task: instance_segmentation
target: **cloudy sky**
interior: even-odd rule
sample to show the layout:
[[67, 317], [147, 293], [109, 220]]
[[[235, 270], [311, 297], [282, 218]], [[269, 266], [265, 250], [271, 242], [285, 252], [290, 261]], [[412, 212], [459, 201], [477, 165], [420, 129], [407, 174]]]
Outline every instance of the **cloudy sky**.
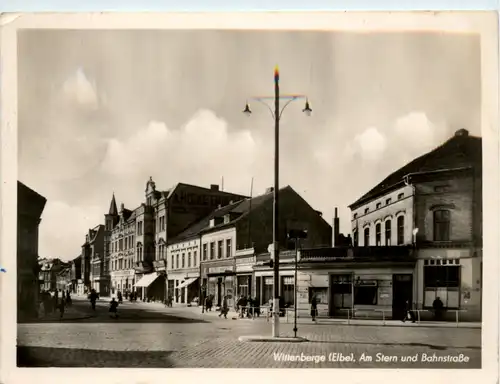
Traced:
[[78, 255], [87, 229], [103, 222], [113, 191], [118, 201], [133, 209], [142, 202], [146, 180], [152, 175], [159, 189], [167, 189], [179, 181], [205, 186], [223, 181], [225, 190], [249, 195], [251, 180], [254, 176], [254, 196], [273, 184], [273, 121], [264, 105], [252, 104], [254, 114], [249, 118], [241, 113], [247, 97], [273, 95], [273, 66], [280, 66], [282, 92], [308, 94], [313, 112], [311, 118], [302, 115], [303, 102], [297, 102], [289, 106], [283, 116], [281, 128], [281, 185], [290, 185], [330, 222], [335, 205], [339, 207], [342, 231], [349, 231], [348, 205], [391, 172], [444, 141], [457, 129], [465, 127], [473, 134], [480, 135], [480, 47], [478, 37], [458, 34], [367, 33], [219, 31], [61, 31], [21, 31], [18, 38], [19, 132], [19, 179], [48, 198], [40, 229], [40, 256], [72, 259]]

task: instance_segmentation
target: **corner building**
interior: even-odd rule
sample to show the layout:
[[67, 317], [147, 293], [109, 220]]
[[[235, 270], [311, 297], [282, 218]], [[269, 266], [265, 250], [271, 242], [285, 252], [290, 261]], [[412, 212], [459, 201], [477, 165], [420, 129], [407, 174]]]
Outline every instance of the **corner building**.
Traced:
[[301, 279], [304, 296], [310, 296], [315, 291], [321, 296], [323, 305], [330, 315], [340, 315], [348, 310], [355, 314], [368, 314], [380, 316], [383, 310], [385, 317], [399, 318], [404, 315], [406, 299], [414, 309], [423, 309], [421, 315], [424, 319], [432, 315], [429, 310], [437, 296], [442, 300], [450, 318], [455, 318], [455, 310], [460, 310], [460, 320], [481, 320], [482, 243], [482, 138], [470, 136], [467, 130], [461, 128], [454, 136], [432, 151], [416, 159], [390, 175], [350, 206], [351, 215], [353, 246], [319, 250], [305, 249], [301, 252]]
[[191, 225], [221, 205], [226, 204], [231, 200], [241, 199], [243, 196], [221, 191], [218, 185], [212, 185], [208, 188], [180, 183], [166, 191], [157, 191], [155, 182], [151, 179], [146, 183], [145, 194], [145, 201], [138, 207], [133, 210], [126, 209], [122, 203], [116, 217], [111, 212], [106, 218], [112, 227], [110, 239], [110, 258], [112, 291], [114, 295], [119, 291], [123, 293], [135, 291], [141, 300], [150, 301], [165, 300], [167, 288], [167, 247], [169, 238], [174, 238]]

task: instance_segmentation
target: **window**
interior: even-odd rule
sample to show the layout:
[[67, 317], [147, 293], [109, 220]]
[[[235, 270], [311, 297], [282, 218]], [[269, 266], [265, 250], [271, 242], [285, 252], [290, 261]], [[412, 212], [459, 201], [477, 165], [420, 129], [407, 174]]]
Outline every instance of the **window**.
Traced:
[[193, 254], [193, 267], [196, 267], [197, 265], [197, 251], [194, 251]]
[[387, 220], [385, 223], [385, 244], [386, 246], [390, 246], [391, 244], [391, 220]]
[[281, 284], [281, 294], [284, 299], [285, 305], [286, 306], [294, 306], [295, 299], [294, 295], [295, 291], [294, 286], [294, 277], [292, 276], [284, 276], [280, 279], [282, 279]]
[[366, 215], [369, 211], [369, 208], [365, 208], [364, 214], [365, 213]]
[[354, 246], [358, 246], [358, 231], [357, 229], [353, 231], [353, 242]]
[[250, 294], [249, 285], [249, 280], [250, 280], [249, 276], [239, 276], [237, 279], [237, 292], [238, 296], [242, 295], [246, 297]]
[[353, 218], [354, 219], [358, 218], [357, 217], [357, 213], [354, 213]]
[[399, 195], [398, 193], [398, 200], [400, 200], [404, 198], [404, 193], [400, 193]]
[[215, 242], [211, 242], [210, 245], [210, 260], [213, 260], [215, 256]]
[[171, 258], [171, 269], [174, 269], [174, 264], [175, 266], [174, 261], [174, 255], [172, 255]]
[[221, 240], [219, 241], [218, 242], [218, 252], [217, 257], [218, 259], [222, 258], [223, 254], [223, 243], [225, 243]]
[[206, 261], [207, 259], [208, 246], [205, 242], [205, 244], [203, 244], [203, 261]]
[[450, 241], [450, 210], [438, 210], [434, 212], [434, 241]]
[[179, 269], [179, 257], [180, 257], [178, 253], [176, 256], [176, 269]]
[[386, 205], [387, 205], [391, 204], [392, 200], [393, 199], [389, 198], [387, 199], [386, 200]]
[[404, 216], [399, 216], [397, 219], [397, 245], [402, 245], [404, 242]]
[[315, 295], [317, 303], [318, 304], [328, 304], [328, 288], [323, 288], [316, 287], [312, 288], [309, 288], [309, 302], [310, 304], [313, 296], [314, 295]]
[[185, 268], [185, 255], [186, 254], [182, 253], [182, 268]]
[[460, 265], [424, 265], [424, 290], [425, 294], [424, 299], [424, 307], [432, 307], [434, 300], [439, 297], [445, 308], [459, 308], [460, 306], [459, 292], [460, 282]]
[[274, 287], [273, 282], [273, 277], [264, 277], [263, 292], [263, 299], [262, 303], [265, 305], [273, 298], [274, 294], [273, 287]]
[[231, 239], [227, 239], [226, 242], [226, 257], [228, 258], [232, 256], [232, 248]]
[[370, 231], [369, 228], [365, 228], [364, 233], [364, 246], [368, 246], [369, 244]]
[[381, 224], [379, 223], [377, 224], [376, 225], [376, 246], [380, 246], [381, 244]]
[[381, 204], [380, 202], [376, 204], [376, 208], [379, 209], [381, 208], [382, 202]]
[[191, 256], [191, 252], [188, 252], [188, 268], [192, 267], [191, 266], [191, 260], [192, 262]]
[[378, 290], [377, 281], [365, 280], [357, 280], [354, 289], [354, 305], [376, 305], [377, 303]]

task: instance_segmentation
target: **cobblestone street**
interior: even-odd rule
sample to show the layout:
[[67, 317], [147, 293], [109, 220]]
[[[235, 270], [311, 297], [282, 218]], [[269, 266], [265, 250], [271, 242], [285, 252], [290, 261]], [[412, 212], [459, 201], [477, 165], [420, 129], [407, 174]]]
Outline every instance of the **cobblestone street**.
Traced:
[[[187, 310], [166, 308], [149, 310], [127, 303], [120, 308], [120, 319], [110, 319], [104, 303], [100, 303], [95, 315], [80, 320], [23, 324], [18, 324], [18, 366], [103, 367], [208, 367], [216, 368], [231, 367], [276, 367], [281, 368], [304, 367], [403, 368], [481, 368], [481, 329], [356, 326], [324, 324], [299, 324], [299, 335], [309, 340], [301, 343], [253, 342], [239, 342], [238, 337], [244, 335], [271, 335], [271, 324], [263, 321], [220, 319], [212, 314], [195, 315]], [[422, 354], [441, 356], [458, 356], [462, 354], [469, 362], [421, 362]], [[297, 356], [302, 354], [310, 359], [321, 360], [323, 355], [325, 361], [282, 361], [289, 355]], [[293, 324], [281, 324], [281, 335], [293, 335]], [[396, 357], [397, 361], [377, 361], [377, 354]], [[401, 362], [401, 356], [416, 356], [416, 362]], [[76, 301], [76, 307], [88, 312], [86, 304]], [[372, 356], [373, 360], [360, 361], [362, 354]], [[355, 357], [355, 361], [341, 361], [351, 354]], [[331, 353], [337, 353], [335, 361], [331, 361]]]

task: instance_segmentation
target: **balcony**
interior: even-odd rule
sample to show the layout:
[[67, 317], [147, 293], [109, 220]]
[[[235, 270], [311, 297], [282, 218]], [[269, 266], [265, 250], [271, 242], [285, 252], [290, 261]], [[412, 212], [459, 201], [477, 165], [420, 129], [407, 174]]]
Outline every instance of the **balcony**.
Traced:
[[415, 255], [412, 246], [370, 246], [366, 247], [340, 247], [328, 248], [306, 249], [302, 250], [300, 256], [300, 262], [383, 262], [410, 262], [415, 261]]

